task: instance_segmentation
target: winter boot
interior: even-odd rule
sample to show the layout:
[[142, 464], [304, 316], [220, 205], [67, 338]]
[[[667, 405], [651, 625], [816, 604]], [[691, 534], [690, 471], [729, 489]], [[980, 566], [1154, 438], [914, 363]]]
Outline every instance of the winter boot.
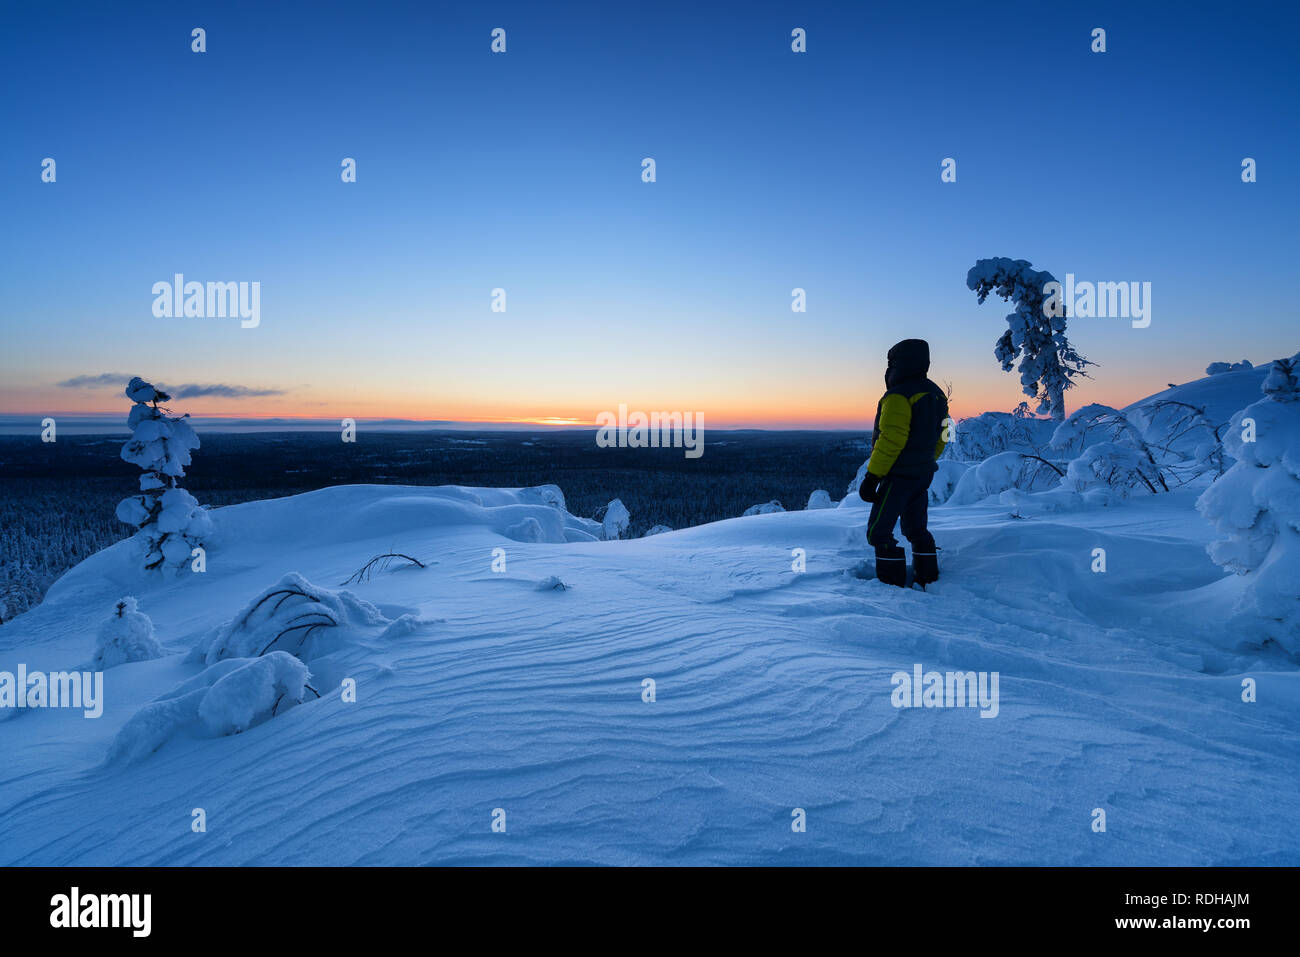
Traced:
[[905, 587], [907, 569], [905, 551], [896, 545], [888, 547], [875, 549], [875, 556], [877, 577], [882, 582], [900, 587]]
[[913, 550], [913, 561], [914, 583], [923, 587], [937, 580], [939, 576], [936, 552], [918, 552]]

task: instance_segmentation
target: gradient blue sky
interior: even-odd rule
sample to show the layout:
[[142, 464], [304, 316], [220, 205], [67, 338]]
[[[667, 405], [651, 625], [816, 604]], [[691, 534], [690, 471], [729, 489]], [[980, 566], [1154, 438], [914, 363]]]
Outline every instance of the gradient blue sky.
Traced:
[[[197, 415], [388, 416], [437, 419], [592, 419], [612, 408], [702, 411], [708, 425], [861, 427], [873, 415], [887, 346], [908, 335], [931, 340], [936, 380], [951, 380], [959, 413], [1012, 408], [1021, 398], [1016, 374], [1001, 372], [991, 354], [1009, 308], [998, 300], [979, 306], [963, 280], [977, 257], [1024, 258], [1062, 278], [1152, 282], [1153, 323], [1075, 319], [1070, 337], [1100, 368], [1067, 402], [1122, 402], [1199, 375], [1210, 360], [1268, 359], [1300, 350], [1296, 281], [1299, 18], [1295, 4], [605, 4], [532, 2], [479, 4], [5, 3], [0, 9], [0, 288], [0, 413], [49, 414], [122, 410], [121, 386], [59, 387], [74, 376], [136, 373], [168, 383], [225, 384], [283, 394], [176, 402]], [[262, 324], [153, 317], [151, 285], [178, 272], [188, 279], [261, 281]], [[491, 28], [507, 29], [508, 53], [489, 52]], [[342, 157], [358, 160], [358, 183], [340, 183]], [[940, 183], [940, 160], [957, 159], [958, 183]], [[207, 29], [208, 53], [190, 52], [192, 27]], [[792, 287], [807, 289], [808, 313], [790, 312]], [[808, 53], [790, 52], [790, 30], [807, 29]], [[1090, 52], [1090, 30], [1107, 29], [1108, 53]], [[1240, 161], [1256, 158], [1260, 181], [1242, 184]], [[43, 157], [58, 160], [58, 183], [40, 182]], [[492, 288], [507, 289], [508, 312], [489, 311]], [[657, 159], [658, 182], [641, 182], [642, 157]]]

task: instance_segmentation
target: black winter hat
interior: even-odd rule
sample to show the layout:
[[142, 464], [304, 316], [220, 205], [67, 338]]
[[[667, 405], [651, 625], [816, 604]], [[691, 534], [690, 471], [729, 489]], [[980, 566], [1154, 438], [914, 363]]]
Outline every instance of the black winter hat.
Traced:
[[896, 383], [925, 376], [929, 369], [930, 359], [928, 341], [921, 339], [905, 339], [895, 344], [887, 353], [888, 363], [885, 378], [887, 387], [892, 388]]

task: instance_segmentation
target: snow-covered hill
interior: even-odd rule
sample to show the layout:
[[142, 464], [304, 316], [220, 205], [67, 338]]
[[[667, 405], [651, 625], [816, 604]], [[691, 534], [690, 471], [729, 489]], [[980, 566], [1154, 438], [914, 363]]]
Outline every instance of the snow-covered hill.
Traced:
[[[0, 711], [0, 864], [838, 863], [929, 864], [1300, 864], [1300, 673], [1284, 652], [1225, 626], [1231, 580], [1205, 553], [1216, 532], [1193, 508], [1200, 487], [1093, 508], [1034, 508], [991, 501], [932, 510], [944, 577], [926, 593], [902, 591], [853, 574], [866, 556], [862, 508], [824, 508], [750, 516], [632, 541], [595, 541], [553, 487], [523, 490], [350, 486], [216, 510], [205, 573], [169, 576], [139, 571], [127, 542], [93, 556], [56, 583], [43, 604], [0, 629], [0, 671], [88, 668], [100, 626], [124, 596], [135, 595], [166, 655], [107, 669], [102, 718], [59, 709]], [[892, 675], [922, 670], [998, 673], [997, 708], [895, 708]], [[295, 706], [292, 668], [269, 667], [217, 687], [229, 671], [264, 649], [307, 664], [312, 690]], [[372, 557], [394, 551], [419, 559], [423, 569], [401, 559], [343, 586]], [[286, 632], [296, 619], [323, 611], [335, 624]], [[1259, 377], [1231, 403], [1230, 413], [1259, 397]], [[287, 581], [287, 605], [258, 602]], [[1243, 679], [1254, 679], [1257, 701], [1243, 702]], [[205, 811], [206, 832], [191, 830], [195, 808]], [[1106, 811], [1106, 831], [1094, 831], [1095, 808]], [[1106, 571], [1094, 572], [1096, 548], [1105, 549]]]

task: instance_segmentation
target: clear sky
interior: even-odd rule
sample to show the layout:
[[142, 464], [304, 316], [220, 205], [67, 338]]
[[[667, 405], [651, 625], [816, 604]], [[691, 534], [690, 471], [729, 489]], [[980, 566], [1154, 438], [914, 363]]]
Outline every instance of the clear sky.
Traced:
[[[1139, 330], [1123, 319], [1074, 319], [1070, 338], [1099, 368], [1066, 402], [1124, 402], [1201, 374], [1209, 360], [1266, 360], [1300, 350], [1296, 255], [1300, 14], [1296, 4], [1098, 3], [524, 3], [2, 3], [0, 14], [0, 414], [122, 411], [125, 374], [194, 388], [172, 407], [199, 415], [585, 421], [614, 408], [703, 412], [708, 426], [862, 427], [872, 419], [888, 345], [913, 335], [931, 341], [934, 379], [951, 382], [959, 414], [1012, 408], [1024, 397], [991, 355], [1009, 306], [977, 303], [964, 278], [978, 257], [1024, 258], [1064, 279], [1151, 282], [1151, 325]], [[244, 330], [236, 319], [155, 318], [152, 285], [180, 273], [188, 280], [260, 282], [260, 326]], [[1258, 161], [1258, 183], [1241, 182], [1242, 158]], [[191, 53], [191, 28], [206, 29], [207, 53]], [[357, 183], [340, 181], [342, 158], [357, 160]], [[807, 29], [807, 53], [790, 51], [793, 28]], [[807, 313], [791, 312], [792, 288], [807, 290]], [[940, 182], [943, 158], [957, 160], [957, 182]], [[494, 27], [506, 29], [507, 53], [490, 52]], [[1107, 53], [1091, 52], [1093, 27], [1106, 29]], [[642, 182], [642, 158], [655, 158], [657, 182]], [[56, 160], [56, 182], [41, 182], [43, 158]], [[490, 310], [496, 287], [506, 289], [506, 312]]]

